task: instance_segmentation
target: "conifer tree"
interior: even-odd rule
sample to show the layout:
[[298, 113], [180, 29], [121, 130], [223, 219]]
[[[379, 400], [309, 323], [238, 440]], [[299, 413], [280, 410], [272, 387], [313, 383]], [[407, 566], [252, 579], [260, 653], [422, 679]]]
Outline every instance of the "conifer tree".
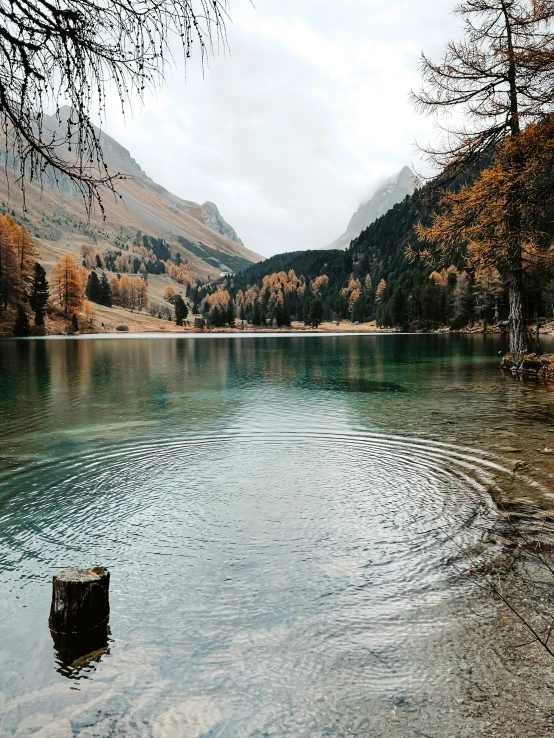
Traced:
[[321, 298], [317, 296], [310, 302], [309, 317], [309, 324], [314, 327], [317, 328], [322, 321], [323, 317], [323, 304]]
[[19, 277], [19, 273], [17, 255], [13, 237], [13, 232], [6, 217], [0, 215], [0, 310], [6, 308], [11, 303], [15, 302], [21, 295], [21, 287]]
[[362, 295], [360, 295], [353, 305], [351, 313], [351, 318], [352, 322], [358, 322], [360, 323], [364, 321], [364, 299]]
[[88, 300], [98, 303], [102, 302], [100, 301], [100, 281], [95, 271], [92, 271], [89, 275], [86, 287], [85, 293]]
[[51, 281], [53, 292], [57, 301], [63, 308], [66, 317], [72, 312], [80, 309], [83, 302], [83, 287], [78, 266], [69, 254], [64, 254], [52, 270]]
[[[503, 248], [495, 265], [502, 271], [509, 287], [510, 315], [510, 353], [514, 362], [520, 361], [528, 345], [524, 320], [524, 283], [525, 211], [521, 175], [526, 167], [525, 152], [520, 146], [521, 134], [527, 124], [538, 121], [554, 110], [554, 4], [549, 0], [466, 0], [457, 6], [455, 13], [465, 21], [464, 41], [447, 43], [443, 61], [435, 63], [422, 56], [423, 88], [413, 99], [421, 110], [438, 115], [457, 109], [464, 115], [467, 125], [447, 128], [442, 143], [435, 149], [424, 152], [443, 171], [443, 179], [447, 181], [485, 157], [501, 151], [505, 185], [500, 225]], [[432, 231], [419, 231], [430, 242], [442, 243], [441, 224], [447, 232], [451, 225], [448, 219], [451, 203], [447, 197], [443, 200]], [[481, 187], [481, 200], [475, 207], [485, 206], [490, 195]], [[480, 234], [476, 232], [474, 242], [479, 245]]]
[[13, 335], [17, 337], [25, 337], [30, 335], [31, 330], [29, 320], [26, 311], [22, 305], [18, 305], [16, 319], [13, 330]]
[[34, 266], [33, 278], [31, 290], [29, 298], [29, 302], [35, 314], [35, 326], [44, 326], [44, 317], [49, 297], [49, 286], [44, 269], [37, 261]]
[[112, 296], [110, 284], [104, 271], [100, 280], [100, 289], [99, 291], [100, 303], [108, 307], [112, 307]]
[[175, 320], [177, 325], [182, 326], [188, 315], [188, 309], [181, 295], [176, 294], [173, 300], [175, 316]]
[[226, 308], [225, 321], [230, 327], [234, 327], [235, 323], [235, 316], [232, 302], [229, 301]]
[[124, 273], [119, 280], [119, 303], [122, 307], [127, 308], [131, 307], [131, 285], [129, 277]]
[[408, 323], [408, 310], [407, 297], [405, 291], [398, 286], [394, 291], [390, 299], [388, 308], [391, 320], [394, 326], [404, 328]]

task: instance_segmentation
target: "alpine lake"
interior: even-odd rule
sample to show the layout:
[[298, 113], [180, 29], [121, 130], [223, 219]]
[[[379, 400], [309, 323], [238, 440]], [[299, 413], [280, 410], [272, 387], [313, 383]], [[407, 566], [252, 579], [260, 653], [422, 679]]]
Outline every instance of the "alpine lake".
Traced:
[[[487, 587], [486, 565], [518, 547], [516, 525], [533, 541], [549, 529], [554, 481], [554, 385], [502, 375], [498, 367], [508, 339], [499, 335], [190, 335], [182, 336], [118, 336], [0, 341], [0, 737], [77, 738], [314, 738], [352, 736], [363, 738], [471, 738], [475, 736], [548, 736], [554, 731], [552, 663], [532, 644], [524, 626]], [[107, 645], [68, 664], [59, 656], [47, 626], [53, 574], [65, 567], [105, 565], [111, 573], [110, 633]], [[498, 585], [518, 610], [532, 604], [521, 575], [509, 570]]]

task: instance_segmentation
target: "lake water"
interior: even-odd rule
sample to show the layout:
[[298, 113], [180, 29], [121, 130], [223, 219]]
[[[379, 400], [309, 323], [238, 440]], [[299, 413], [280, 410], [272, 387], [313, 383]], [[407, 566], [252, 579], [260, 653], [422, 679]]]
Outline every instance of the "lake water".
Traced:
[[[389, 735], [387, 717], [396, 706], [440, 699], [446, 673], [432, 648], [455, 617], [451, 603], [464, 596], [464, 584], [451, 571], [456, 551], [472, 549], [498, 514], [490, 496], [491, 486], [523, 504], [544, 504], [550, 493], [552, 458], [544, 449], [554, 445], [554, 396], [551, 386], [504, 377], [498, 370], [499, 354], [506, 349], [504, 337], [421, 335], [329, 336], [134, 337], [130, 338], [0, 341], [0, 735], [74, 736], [220, 737]], [[58, 662], [47, 626], [52, 574], [61, 567], [105, 565], [112, 571], [109, 650], [79, 670]], [[528, 465], [525, 474], [513, 475], [513, 446]]]

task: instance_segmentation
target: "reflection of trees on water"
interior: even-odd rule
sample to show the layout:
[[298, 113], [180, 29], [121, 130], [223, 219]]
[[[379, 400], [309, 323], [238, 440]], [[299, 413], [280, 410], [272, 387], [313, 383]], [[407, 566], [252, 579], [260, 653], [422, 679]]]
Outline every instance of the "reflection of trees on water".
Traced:
[[[360, 420], [400, 430], [425, 417], [432, 428], [434, 416], [446, 424], [476, 411], [474, 393], [481, 384], [484, 392], [506, 395], [503, 400], [511, 413], [519, 408], [525, 388], [516, 394], [511, 383], [501, 382], [495, 367], [502, 340], [499, 336], [382, 335], [377, 336], [157, 338], [98, 339], [4, 342], [0, 351], [0, 408], [10, 409], [10, 422], [19, 424], [26, 434], [81, 430], [84, 442], [88, 426], [92, 436], [111, 424], [126, 426], [129, 437], [140, 436], [140, 424], [157, 423], [178, 433], [228, 427], [242, 404], [251, 402], [257, 388], [281, 387], [304, 393], [334, 390], [345, 393], [344, 402], [356, 412]], [[491, 422], [500, 409], [489, 399], [477, 412]], [[398, 418], [398, 403], [389, 399], [402, 394], [402, 424]], [[551, 417], [550, 409], [543, 406], [541, 417]], [[295, 394], [286, 400], [293, 409]]]

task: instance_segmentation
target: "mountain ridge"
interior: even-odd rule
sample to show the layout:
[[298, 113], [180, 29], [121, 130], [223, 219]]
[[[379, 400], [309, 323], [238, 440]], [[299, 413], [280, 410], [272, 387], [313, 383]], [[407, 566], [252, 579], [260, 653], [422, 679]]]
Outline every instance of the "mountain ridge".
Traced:
[[388, 179], [379, 187], [370, 199], [360, 205], [352, 216], [345, 232], [325, 248], [332, 249], [347, 249], [353, 239], [358, 237], [363, 231], [407, 196], [411, 196], [415, 188], [415, 175], [409, 167], [404, 166], [397, 175]]
[[[51, 262], [51, 254], [67, 251], [76, 256], [76, 246], [86, 240], [92, 241], [100, 252], [119, 250], [132, 250], [137, 233], [156, 238], [165, 238], [175, 256], [177, 248], [182, 259], [186, 259], [195, 275], [202, 279], [214, 276], [216, 270], [235, 271], [262, 260], [262, 256], [244, 246], [233, 227], [224, 219], [216, 205], [208, 200], [202, 204], [177, 196], [151, 179], [126, 148], [106, 132], [96, 129], [104, 154], [106, 164], [111, 174], [121, 173], [126, 178], [115, 180], [115, 186], [121, 200], [108, 191], [103, 192], [104, 215], [97, 209], [88, 215], [81, 197], [69, 177], [46, 172], [43, 187], [28, 181], [25, 186], [25, 204], [21, 192], [13, 184], [14, 177], [0, 179], [0, 196], [6, 209], [13, 210], [18, 220], [29, 227], [47, 264]], [[60, 109], [59, 118], [45, 117], [45, 129], [53, 133], [58, 132], [58, 137], [64, 136], [71, 113], [68, 106]], [[202, 258], [204, 253], [211, 254], [208, 262]]]

